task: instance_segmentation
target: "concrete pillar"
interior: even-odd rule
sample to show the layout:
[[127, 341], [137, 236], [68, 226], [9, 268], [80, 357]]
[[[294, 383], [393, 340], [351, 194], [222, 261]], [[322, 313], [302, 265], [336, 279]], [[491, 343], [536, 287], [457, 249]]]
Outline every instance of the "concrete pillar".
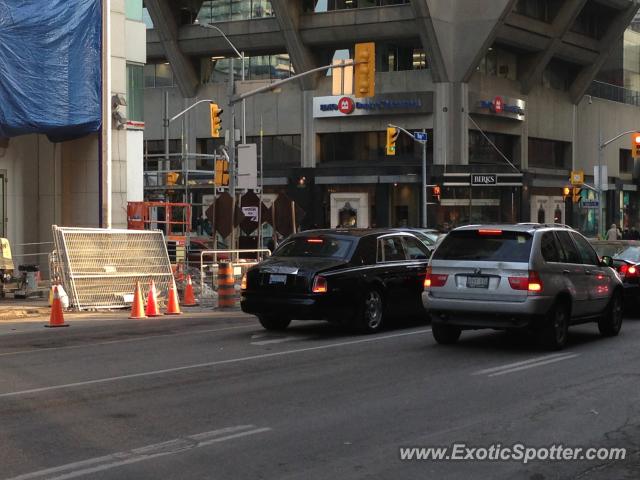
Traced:
[[447, 165], [468, 165], [468, 131], [469, 127], [468, 114], [468, 83], [451, 82], [449, 83], [436, 83], [434, 122], [434, 164]]

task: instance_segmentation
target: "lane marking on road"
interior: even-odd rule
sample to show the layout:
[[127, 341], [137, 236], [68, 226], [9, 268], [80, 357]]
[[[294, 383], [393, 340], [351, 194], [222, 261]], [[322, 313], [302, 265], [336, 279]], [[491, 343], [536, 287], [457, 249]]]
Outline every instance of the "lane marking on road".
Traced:
[[40, 352], [45, 352], [69, 349], [78, 349], [82, 348], [132, 342], [152, 340], [158, 338], [177, 337], [181, 336], [194, 335], [219, 332], [231, 330], [253, 328], [259, 328], [256, 323], [249, 325], [234, 326], [212, 329], [207, 329], [176, 333], [157, 334], [118, 340], [111, 340], [107, 341], [57, 347], [47, 347], [32, 349], [22, 350], [11, 352], [0, 353], [0, 357], [5, 357]]
[[258, 428], [253, 425], [240, 425], [238, 426], [225, 428], [178, 438], [168, 441], [119, 452], [109, 455], [94, 458], [20, 475], [6, 480], [36, 480], [45, 478], [49, 480], [65, 480], [75, 478], [164, 456], [172, 455], [218, 443], [234, 439], [266, 432], [272, 429], [267, 427]]
[[329, 344], [261, 354], [202, 363], [164, 369], [117, 376], [84, 381], [29, 389], [18, 391], [4, 393], [0, 394], [0, 398], [18, 397], [23, 395], [39, 393], [107, 383], [137, 378], [140, 378], [191, 370], [244, 362], [260, 359], [290, 355], [294, 354], [368, 343], [391, 339], [424, 334], [432, 331], [430, 328], [406, 332], [393, 334], [374, 336], [362, 339]]
[[573, 354], [569, 352], [564, 352], [537, 357], [518, 362], [511, 363], [474, 372], [472, 375], [486, 375], [490, 377], [502, 375], [540, 366], [565, 360], [579, 356], [579, 354]]
[[251, 342], [251, 345], [259, 346], [266, 345], [282, 343], [294, 340], [300, 337], [287, 336], [289, 337], [285, 337], [279, 338], [266, 340]]

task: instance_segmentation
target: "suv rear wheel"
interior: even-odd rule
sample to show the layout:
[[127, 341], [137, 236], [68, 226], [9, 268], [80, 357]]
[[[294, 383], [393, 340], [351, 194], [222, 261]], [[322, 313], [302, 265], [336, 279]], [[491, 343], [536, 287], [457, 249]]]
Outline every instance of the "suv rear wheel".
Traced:
[[432, 332], [433, 336], [437, 343], [442, 344], [452, 344], [456, 343], [459, 338], [461, 334], [461, 328], [456, 326], [439, 323], [432, 323]]
[[546, 317], [545, 323], [540, 331], [540, 340], [544, 347], [553, 350], [559, 350], [563, 348], [567, 342], [569, 321], [569, 308], [565, 302], [559, 301], [551, 308]]
[[261, 325], [267, 330], [276, 331], [280, 331], [284, 330], [288, 327], [291, 322], [291, 319], [272, 315], [259, 315], [258, 318]]
[[623, 309], [622, 294], [616, 290], [602, 316], [598, 322], [599, 331], [604, 336], [617, 336], [621, 328], [623, 315]]

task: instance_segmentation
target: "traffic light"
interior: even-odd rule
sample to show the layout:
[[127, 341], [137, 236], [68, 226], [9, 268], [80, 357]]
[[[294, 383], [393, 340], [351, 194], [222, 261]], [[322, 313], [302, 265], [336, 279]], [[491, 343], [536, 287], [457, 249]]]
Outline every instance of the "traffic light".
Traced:
[[637, 132], [632, 135], [632, 155], [635, 159], [636, 158], [640, 157], [640, 132]]
[[229, 164], [228, 160], [220, 158], [215, 160], [215, 170], [214, 183], [216, 187], [228, 186], [229, 182]]
[[571, 194], [571, 188], [567, 186], [566, 186], [564, 187], [563, 188], [563, 199], [567, 199]]
[[386, 155], [396, 155], [396, 142], [400, 132], [398, 128], [392, 127], [387, 127], [386, 146]]
[[219, 108], [218, 104], [210, 103], [210, 119], [211, 137], [216, 138], [220, 137], [221, 124], [221, 120], [220, 115], [222, 114], [223, 110]]
[[367, 43], [359, 43], [355, 45], [355, 73], [354, 77], [355, 85], [355, 96], [358, 98], [372, 97], [375, 93], [375, 42], [369, 42]]
[[579, 203], [581, 199], [581, 190], [583, 190], [579, 187], [573, 187], [572, 195], [572, 199], [573, 203]]
[[440, 185], [434, 185], [433, 190], [433, 197], [436, 202], [436, 203], [440, 204], [441, 196], [441, 189]]

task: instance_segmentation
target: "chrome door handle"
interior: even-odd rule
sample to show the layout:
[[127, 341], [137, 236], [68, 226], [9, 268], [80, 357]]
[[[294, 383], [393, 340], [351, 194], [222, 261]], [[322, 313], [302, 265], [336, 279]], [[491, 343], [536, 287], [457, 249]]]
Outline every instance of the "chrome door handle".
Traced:
[[590, 275], [594, 273], [590, 270], [586, 270], [583, 272], [587, 275]]
[[564, 274], [569, 274], [571, 273], [570, 270], [569, 270], [566, 269], [561, 272]]

